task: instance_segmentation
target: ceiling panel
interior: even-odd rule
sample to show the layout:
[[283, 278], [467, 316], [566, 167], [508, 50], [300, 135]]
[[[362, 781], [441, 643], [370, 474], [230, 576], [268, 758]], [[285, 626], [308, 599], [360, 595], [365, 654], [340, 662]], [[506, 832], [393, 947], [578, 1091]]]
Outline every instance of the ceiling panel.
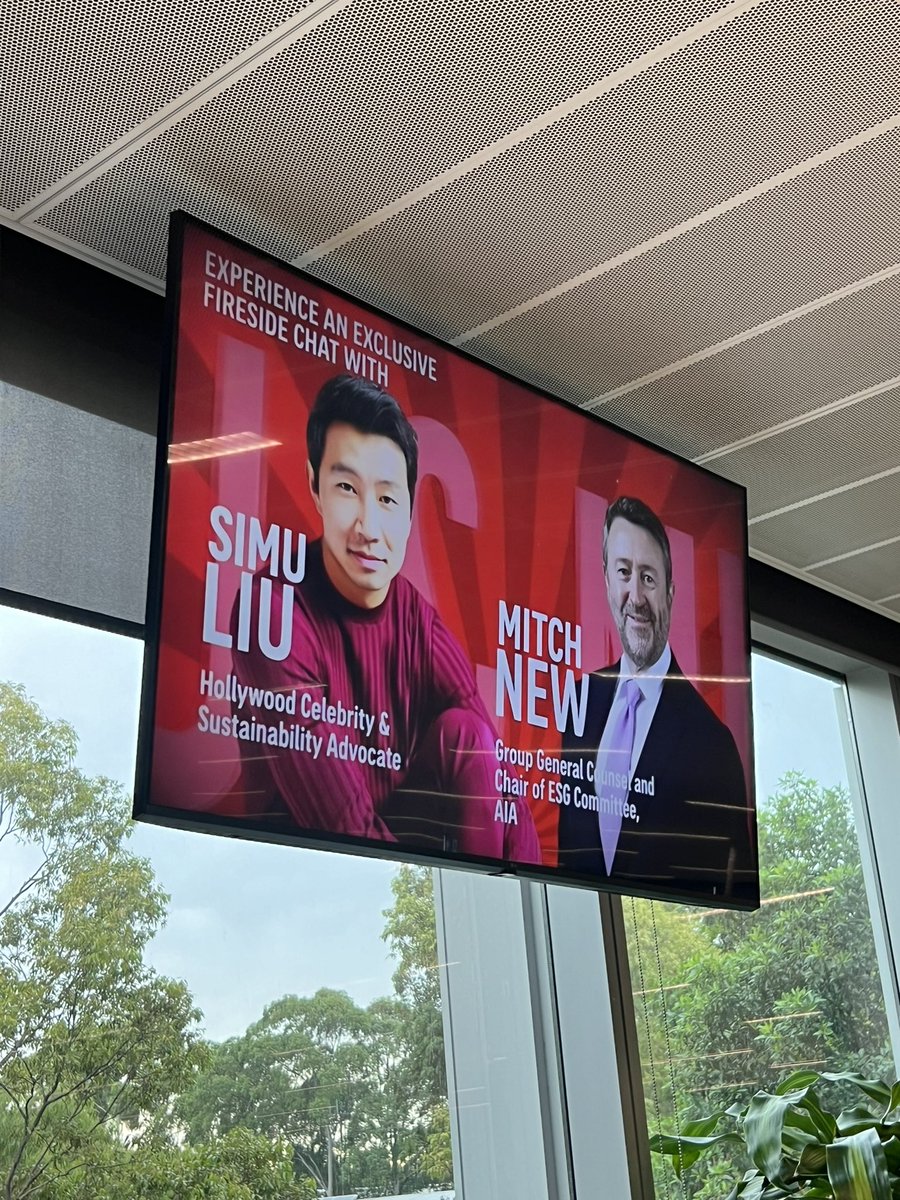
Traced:
[[597, 408], [598, 413], [652, 439], [655, 431], [663, 431], [668, 445], [689, 457], [696, 457], [900, 376], [900, 279], [895, 277], [824, 307], [621, 396]]
[[[740, 65], [738, 35], [748, 31], [737, 21], [434, 194], [319, 261], [315, 269], [350, 292], [370, 287], [374, 263], [379, 304], [419, 322], [425, 312], [451, 338], [471, 330], [645, 242], [878, 120], [885, 112], [884, 64], [876, 54], [877, 96], [868, 107], [833, 111], [826, 101], [818, 124], [809, 125], [809, 106], [821, 92], [798, 93], [776, 123], [770, 117], [785, 78], [767, 58]], [[575, 341], [597, 394], [900, 262], [900, 186], [893, 168], [900, 157], [900, 131], [889, 132], [622, 265], [580, 289], [584, 294], [517, 317], [469, 346], [513, 361], [526, 338]], [[775, 29], [785, 55], [797, 48], [787, 29]], [[891, 56], [892, 102], [900, 106], [900, 79]], [[835, 45], [830, 26], [816, 29], [821, 41]], [[896, 7], [894, 42], [900, 45], [900, 6]], [[607, 354], [606, 336], [615, 338], [616, 354]], [[731, 39], [728, 58], [719, 42]]]
[[310, 0], [261, 0], [249, 8], [242, 0], [218, 0], [213, 13], [204, 0], [183, 0], [175, 6], [155, 0], [138, 5], [68, 4], [47, 5], [43, 0], [1, 0], [0, 7], [0, 129], [4, 133], [0, 161], [0, 205], [12, 211], [29, 202], [34, 196], [181, 94], [304, 7]]
[[743, 484], [749, 489], [749, 516], [753, 518], [819, 494], [824, 490], [841, 488], [861, 478], [900, 467], [900, 386], [898, 386], [785, 431], [706, 462], [709, 469]]
[[[547, 380], [566, 371], [574, 394], [589, 400], [713, 346], [885, 268], [900, 264], [899, 198], [883, 180], [889, 164], [900, 158], [900, 134], [892, 134], [862, 151], [736, 211], [550, 301], [465, 344], [468, 350], [517, 372], [535, 345], [541, 346], [540, 365]], [[753, 344], [776, 356], [799, 336], [806, 342], [819, 328], [867, 322], [866, 307], [877, 306], [883, 291], [875, 287], [860, 298], [847, 300], [824, 315], [813, 314]], [[719, 357], [743, 377], [745, 356], [758, 357], [755, 349], [738, 348]], [[780, 398], [762, 396], [765, 417], [754, 429], [779, 421]], [[716, 365], [700, 364], [687, 378], [695, 379], [716, 373]], [[855, 179], [849, 200], [835, 181], [850, 174]], [[818, 405], [812, 398], [792, 407], [789, 416]], [[821, 349], [807, 351], [805, 359], [830, 355], [828, 341]], [[822, 180], [835, 184], [830, 191], [821, 189]], [[613, 410], [624, 416], [629, 402]], [[718, 440], [704, 447], [704, 452], [723, 443]]]
[[872, 602], [876, 602], [883, 596], [900, 594], [900, 540], [889, 545], [877, 548], [816, 570], [810, 577], [836, 586]]
[[[629, 7], [620, 0], [525, 7], [508, 0], [485, 6], [473, 0], [270, 0], [250, 12], [227, 0], [213, 8], [193, 0], [175, 10], [63, 0], [54, 8], [0, 1], [0, 219], [159, 288], [164, 278], [168, 212], [179, 206], [282, 258], [301, 259], [342, 288], [663, 446], [707, 464], [746, 484], [752, 518], [789, 508], [750, 527], [754, 550], [793, 569], [879, 541], [891, 544], [817, 569], [818, 581], [871, 603], [900, 594], [897, 514], [900, 502], [900, 72], [900, 5], [794, 0], [692, 0]], [[900, 602], [881, 607], [900, 618]]]
[[[608, 4], [574, 14], [571, 5], [554, 0], [532, 11], [508, 0], [476, 12], [469, 0], [446, 0], [426, 7], [416, 0], [389, 4], [358, 0], [208, 103], [42, 219], [42, 226], [71, 236], [84, 227], [92, 247], [149, 274], [160, 274], [164, 260], [160, 245], [145, 245], [166, 228], [161, 213], [190, 199], [195, 210], [236, 232], [273, 225], [280, 232], [289, 229], [295, 256], [609, 73], [716, 6], [708, 0], [694, 0], [686, 6], [650, 6], [623, 22], [620, 8]], [[139, 233], [131, 238], [114, 216], [136, 204]]]
[[837, 495], [826, 496], [808, 505], [750, 526], [751, 546], [794, 566], [809, 570], [812, 564], [884, 541], [900, 533], [897, 516], [900, 511], [900, 467], [896, 473]]

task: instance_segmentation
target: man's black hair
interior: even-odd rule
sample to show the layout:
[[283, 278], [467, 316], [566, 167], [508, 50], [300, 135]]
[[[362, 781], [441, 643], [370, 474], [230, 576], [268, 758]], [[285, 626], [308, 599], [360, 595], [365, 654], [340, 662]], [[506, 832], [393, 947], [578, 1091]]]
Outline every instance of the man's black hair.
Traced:
[[619, 498], [607, 509], [603, 534], [603, 559], [604, 573], [607, 568], [607, 546], [610, 529], [615, 519], [621, 518], [646, 530], [657, 543], [663, 553], [667, 593], [672, 589], [672, 564], [670, 544], [664, 527], [658, 516], [642, 501], [634, 497], [624, 496]]
[[319, 474], [328, 428], [336, 422], [346, 423], [362, 433], [386, 437], [399, 446], [406, 461], [409, 496], [412, 505], [417, 478], [418, 447], [417, 434], [395, 399], [371, 381], [347, 374], [341, 374], [328, 380], [319, 391], [310, 414], [306, 431], [308, 458], [312, 467], [314, 491], [319, 490]]

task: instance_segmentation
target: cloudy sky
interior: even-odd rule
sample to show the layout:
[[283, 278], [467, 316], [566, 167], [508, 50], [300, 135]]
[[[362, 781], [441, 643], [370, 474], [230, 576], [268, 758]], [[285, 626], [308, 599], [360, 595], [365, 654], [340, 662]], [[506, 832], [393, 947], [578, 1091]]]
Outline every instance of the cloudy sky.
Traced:
[[[260, 1016], [265, 1004], [287, 993], [310, 994], [324, 986], [346, 990], [361, 1005], [390, 992], [392, 964], [381, 936], [384, 910], [391, 903], [392, 864], [140, 825], [133, 839], [133, 847], [150, 858], [159, 879], [172, 898], [168, 923], [151, 948], [152, 962], [164, 973], [186, 980], [204, 1014], [207, 1034], [217, 1039], [239, 1033]], [[104, 774], [121, 781], [130, 793], [133, 784], [142, 657], [141, 643], [16, 610], [0, 608], [0, 678], [21, 683], [48, 716], [68, 719], [80, 736], [79, 765], [90, 774]], [[830, 681], [758, 656], [754, 662], [754, 709], [758, 796], [771, 794], [782, 772], [793, 767], [826, 784], [847, 783], [834, 707], [838, 689]]]

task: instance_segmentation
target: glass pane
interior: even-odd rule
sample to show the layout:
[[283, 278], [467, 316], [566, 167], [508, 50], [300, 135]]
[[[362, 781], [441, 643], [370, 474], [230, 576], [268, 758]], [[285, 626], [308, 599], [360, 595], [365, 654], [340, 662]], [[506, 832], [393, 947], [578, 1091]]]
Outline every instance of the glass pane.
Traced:
[[[291, 1200], [318, 1195], [395, 1196], [453, 1184], [431, 878], [425, 869], [145, 826], [133, 827], [129, 820], [143, 646], [134, 641], [13, 610], [0, 609], [0, 681], [0, 749], [0, 1092], [0, 1180], [13, 1163], [12, 1197], [21, 1196], [32, 1171], [42, 1200], [150, 1200], [191, 1195], [200, 1200]], [[71, 737], [56, 721], [69, 721], [79, 738], [70, 770]], [[113, 786], [92, 779], [100, 774], [119, 782]]]
[[[836, 707], [846, 702], [842, 683], [759, 654], [753, 660], [753, 675], [762, 906], [758, 913], [739, 913], [625, 899], [624, 908], [649, 1131], [675, 1132], [689, 1121], [747, 1101], [760, 1087], [769, 1090], [795, 1070], [854, 1071], [890, 1081], [894, 1069]], [[705, 1154], [678, 1179], [666, 1159], [653, 1154], [657, 1196], [720, 1200], [749, 1165], [726, 1145]], [[838, 1104], [844, 1095], [829, 1095], [825, 1084], [822, 1098]], [[849, 1105], [862, 1097], [852, 1089], [845, 1097]]]

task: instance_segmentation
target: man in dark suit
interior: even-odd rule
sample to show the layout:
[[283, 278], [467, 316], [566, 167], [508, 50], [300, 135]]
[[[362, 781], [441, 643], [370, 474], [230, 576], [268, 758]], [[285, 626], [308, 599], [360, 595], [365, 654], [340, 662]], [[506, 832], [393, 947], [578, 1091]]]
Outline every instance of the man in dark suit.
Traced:
[[603, 561], [608, 603], [622, 643], [622, 657], [614, 665], [590, 675], [584, 727], [580, 735], [568, 729], [564, 736], [564, 755], [578, 763], [577, 776], [585, 781], [559, 813], [559, 860], [561, 866], [606, 880], [627, 890], [670, 890], [708, 902], [722, 901], [751, 906], [759, 903], [755, 856], [743, 767], [732, 735], [680, 670], [668, 643], [674, 588], [669, 541], [659, 517], [640, 500], [623, 496], [608, 508], [603, 534]]

